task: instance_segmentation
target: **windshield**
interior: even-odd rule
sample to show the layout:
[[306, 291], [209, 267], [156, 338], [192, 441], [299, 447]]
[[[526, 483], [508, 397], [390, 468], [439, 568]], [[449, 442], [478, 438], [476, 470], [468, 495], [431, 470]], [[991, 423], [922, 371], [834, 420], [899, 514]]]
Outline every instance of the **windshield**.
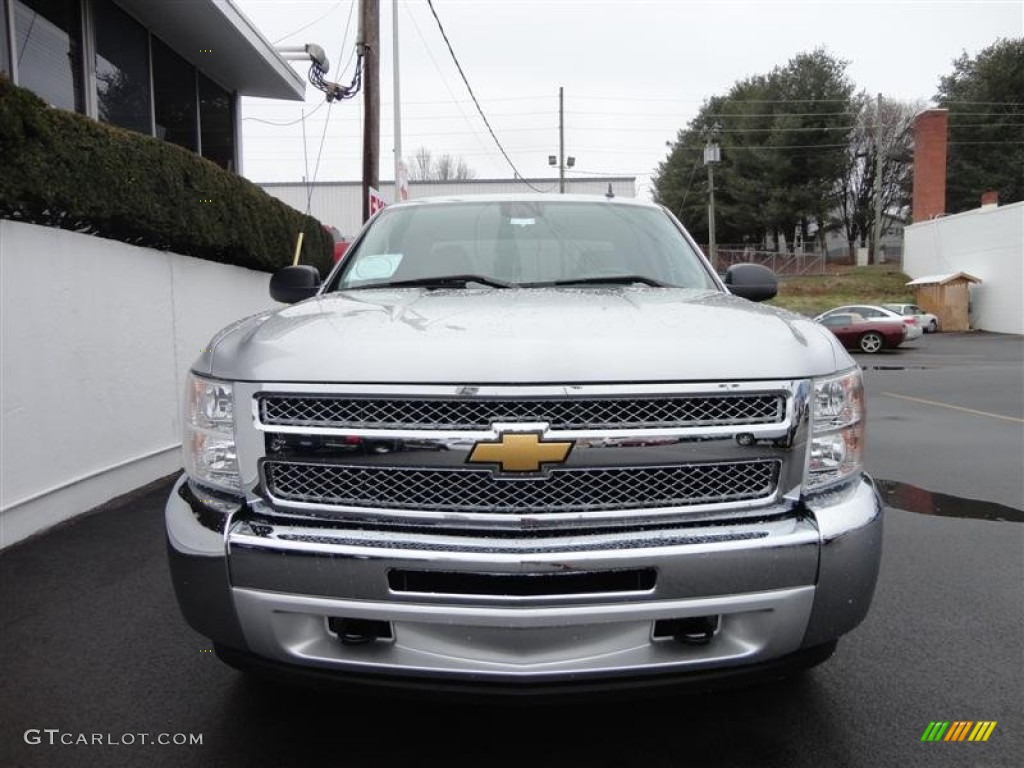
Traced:
[[412, 282], [428, 285], [433, 278], [482, 278], [485, 285], [531, 287], [592, 281], [598, 284], [621, 282], [716, 290], [715, 283], [690, 244], [666, 214], [658, 208], [607, 204], [602, 202], [492, 201], [413, 205], [383, 211], [347, 259], [333, 290], [394, 285]]
[[914, 310], [915, 308], [907, 305], [893, 304], [882, 304], [881, 307], [895, 313], [905, 315], [911, 315], [915, 314]]

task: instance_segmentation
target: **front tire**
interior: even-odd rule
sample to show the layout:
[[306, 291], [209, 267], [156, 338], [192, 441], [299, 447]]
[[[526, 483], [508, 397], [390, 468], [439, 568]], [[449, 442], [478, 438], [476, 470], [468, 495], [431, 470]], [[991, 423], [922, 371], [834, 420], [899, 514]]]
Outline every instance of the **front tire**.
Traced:
[[884, 347], [884, 339], [879, 333], [872, 331], [863, 334], [858, 341], [859, 350], [867, 354], [874, 354], [880, 352]]
[[937, 321], [933, 319], [925, 329], [927, 333], [936, 333], [938, 329], [937, 325]]

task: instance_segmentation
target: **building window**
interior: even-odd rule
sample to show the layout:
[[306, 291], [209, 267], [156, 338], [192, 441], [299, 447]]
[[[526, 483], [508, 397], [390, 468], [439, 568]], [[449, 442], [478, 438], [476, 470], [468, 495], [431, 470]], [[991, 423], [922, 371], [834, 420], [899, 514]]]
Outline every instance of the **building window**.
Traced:
[[202, 155], [223, 168], [233, 171], [235, 163], [234, 154], [234, 108], [232, 95], [221, 88], [200, 72], [199, 83], [201, 140]]
[[152, 122], [149, 69], [148, 35], [146, 30], [109, 0], [94, 0], [93, 7], [96, 42], [95, 60], [98, 107], [98, 118], [102, 121], [147, 134], [152, 134]]
[[84, 97], [81, 46], [81, 20], [79, 3], [75, 0], [15, 0], [15, 54], [17, 62], [18, 84], [33, 91], [49, 103], [60, 108], [84, 112]]
[[152, 35], [153, 93], [157, 137], [194, 151], [198, 151], [196, 77], [195, 69], [156, 37]]

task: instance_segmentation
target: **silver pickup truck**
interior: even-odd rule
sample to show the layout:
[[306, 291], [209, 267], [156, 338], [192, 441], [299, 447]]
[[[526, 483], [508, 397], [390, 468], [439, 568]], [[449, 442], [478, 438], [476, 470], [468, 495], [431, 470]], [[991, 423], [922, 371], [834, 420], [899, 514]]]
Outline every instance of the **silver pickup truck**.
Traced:
[[632, 200], [537, 195], [423, 200], [392, 206], [374, 217], [325, 281], [312, 266], [287, 267], [271, 278], [271, 295], [293, 305], [247, 318], [219, 332], [190, 370], [184, 418], [185, 472], [167, 501], [166, 520], [171, 571], [183, 615], [229, 665], [257, 671], [415, 689], [536, 693], [634, 688], [786, 673], [823, 661], [867, 613], [879, 567], [882, 521], [879, 496], [862, 470], [865, 413], [860, 370], [828, 330], [806, 319], [755, 302], [775, 295], [775, 275], [755, 265], [736, 265], [721, 281], [680, 223], [662, 207]]

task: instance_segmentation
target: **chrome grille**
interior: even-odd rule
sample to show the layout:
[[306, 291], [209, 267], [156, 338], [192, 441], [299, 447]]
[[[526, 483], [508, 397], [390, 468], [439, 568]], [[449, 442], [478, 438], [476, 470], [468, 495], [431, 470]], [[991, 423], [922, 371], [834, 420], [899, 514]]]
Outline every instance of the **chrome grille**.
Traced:
[[260, 420], [264, 425], [315, 428], [408, 429], [421, 430], [483, 430], [498, 422], [547, 422], [551, 429], [608, 429], [728, 426], [781, 423], [785, 417], [785, 397], [777, 393], [759, 394], [585, 398], [475, 398], [470, 399], [370, 397], [293, 395], [263, 395], [260, 400]]
[[267, 461], [263, 466], [265, 485], [272, 496], [283, 501], [370, 508], [486, 513], [557, 513], [684, 506], [763, 499], [772, 496], [778, 484], [780, 461], [773, 459], [732, 462], [651, 466], [552, 470], [545, 478], [517, 479], [496, 478], [490, 470], [412, 468]]

